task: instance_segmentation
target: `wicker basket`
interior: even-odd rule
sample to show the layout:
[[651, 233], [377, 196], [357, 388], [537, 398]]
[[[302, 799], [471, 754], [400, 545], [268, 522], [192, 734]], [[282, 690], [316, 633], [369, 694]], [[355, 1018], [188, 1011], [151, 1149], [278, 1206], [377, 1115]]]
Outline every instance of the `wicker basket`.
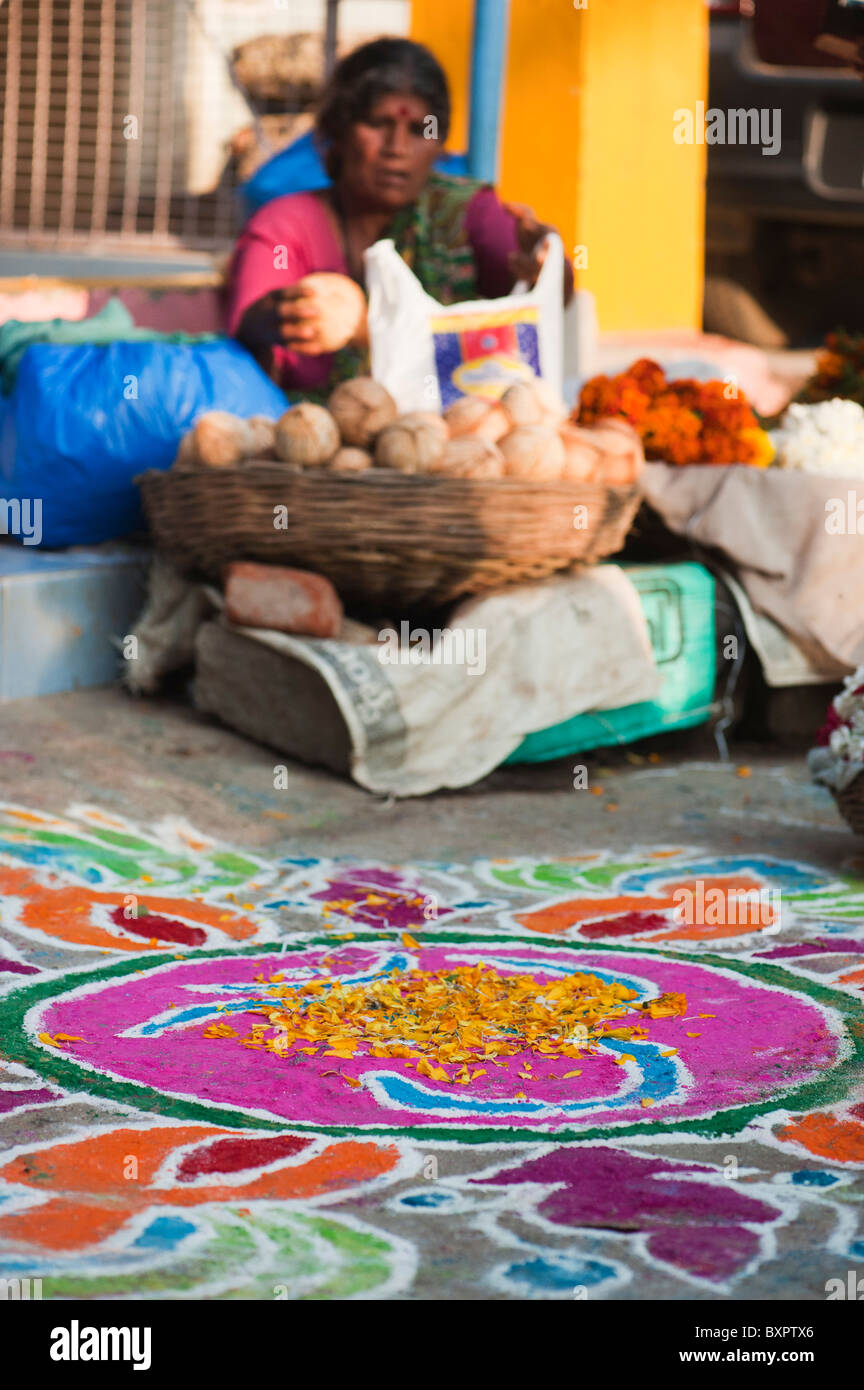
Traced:
[[855, 834], [864, 837], [864, 774], [859, 774], [844, 790], [834, 792], [835, 799], [838, 809], [845, 820]]
[[[379, 468], [351, 476], [258, 461], [229, 470], [146, 472], [138, 480], [156, 545], [182, 568], [214, 575], [229, 560], [252, 559], [295, 565], [327, 575], [347, 602], [430, 607], [513, 583], [541, 579], [574, 566], [593, 563], [620, 550], [639, 504], [639, 488], [579, 483], [531, 483], [519, 480], [486, 481], [407, 475]], [[276, 507], [284, 507], [284, 529], [275, 527]]]

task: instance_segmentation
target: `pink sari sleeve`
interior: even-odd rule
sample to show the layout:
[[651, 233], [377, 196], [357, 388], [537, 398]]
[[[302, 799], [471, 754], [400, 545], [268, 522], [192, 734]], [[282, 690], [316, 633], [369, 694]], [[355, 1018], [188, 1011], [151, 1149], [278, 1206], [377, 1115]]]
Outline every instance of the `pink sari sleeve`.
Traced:
[[[296, 194], [274, 199], [254, 214], [245, 227], [236, 245], [228, 274], [228, 286], [225, 303], [227, 333], [235, 334], [246, 310], [259, 299], [273, 290], [291, 285], [308, 274], [324, 271], [346, 273], [345, 263], [326, 212], [312, 194]], [[318, 389], [326, 383], [332, 366], [332, 354], [313, 357], [301, 356], [282, 347], [275, 347], [274, 358], [284, 387], [288, 389]]]
[[474, 195], [465, 211], [465, 229], [474, 253], [479, 293], [482, 298], [497, 298], [509, 293], [515, 280], [508, 266], [508, 255], [517, 250], [516, 225], [514, 217], [503, 205], [492, 188], [483, 188]]
[[285, 197], [267, 204], [250, 218], [236, 244], [229, 272], [226, 308], [228, 333], [234, 334], [244, 314], [251, 305], [271, 291], [295, 282], [311, 269], [310, 258], [304, 251], [303, 241], [304, 219], [295, 198]]

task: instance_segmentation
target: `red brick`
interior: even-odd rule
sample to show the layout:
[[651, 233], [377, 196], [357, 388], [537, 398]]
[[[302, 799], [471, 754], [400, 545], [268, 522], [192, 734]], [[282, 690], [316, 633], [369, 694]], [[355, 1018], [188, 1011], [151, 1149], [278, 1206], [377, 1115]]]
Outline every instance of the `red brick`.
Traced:
[[251, 562], [233, 562], [224, 571], [225, 613], [229, 620], [238, 625], [273, 629], [294, 634], [322, 638], [336, 637], [340, 632], [343, 618], [342, 604], [332, 584], [323, 576], [303, 570]]

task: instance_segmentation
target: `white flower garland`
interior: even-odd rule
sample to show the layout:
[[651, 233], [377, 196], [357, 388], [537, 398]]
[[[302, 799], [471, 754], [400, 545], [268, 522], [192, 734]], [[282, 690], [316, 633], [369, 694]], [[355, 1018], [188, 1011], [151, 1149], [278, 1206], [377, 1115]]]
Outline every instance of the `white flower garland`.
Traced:
[[778, 466], [829, 476], [864, 476], [864, 408], [855, 401], [837, 398], [813, 405], [793, 404], [788, 407], [778, 428], [771, 435], [776, 450]]
[[833, 699], [831, 707], [842, 723], [830, 733], [828, 745], [813, 748], [807, 757], [812, 778], [835, 791], [845, 790], [864, 770], [864, 689], [864, 665], [844, 680], [844, 689]]
[[828, 746], [835, 757], [844, 759], [848, 762], [864, 763], [864, 693], [855, 694], [854, 691], [864, 683], [864, 667], [860, 667], [855, 673], [844, 680], [844, 690], [834, 698], [833, 707], [842, 724], [831, 732]]

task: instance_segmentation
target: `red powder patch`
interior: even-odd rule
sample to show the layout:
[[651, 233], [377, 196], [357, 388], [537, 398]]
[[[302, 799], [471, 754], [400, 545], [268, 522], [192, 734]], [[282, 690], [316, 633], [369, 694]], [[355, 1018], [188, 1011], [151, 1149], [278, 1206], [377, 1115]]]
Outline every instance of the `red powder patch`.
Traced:
[[636, 935], [668, 928], [670, 924], [666, 917], [658, 913], [631, 911], [606, 920], [590, 922], [580, 927], [579, 936], [590, 939], [610, 939], [622, 936]]
[[296, 1154], [309, 1146], [312, 1140], [301, 1136], [276, 1136], [257, 1138], [227, 1137], [195, 1150], [184, 1158], [176, 1173], [178, 1181], [187, 1182], [201, 1175], [233, 1173], [266, 1165]]
[[192, 946], [203, 945], [207, 939], [206, 933], [202, 928], [192, 927], [173, 919], [157, 915], [143, 915], [127, 918], [122, 907], [117, 907], [111, 913], [111, 920], [117, 925], [136, 935], [149, 939]]

